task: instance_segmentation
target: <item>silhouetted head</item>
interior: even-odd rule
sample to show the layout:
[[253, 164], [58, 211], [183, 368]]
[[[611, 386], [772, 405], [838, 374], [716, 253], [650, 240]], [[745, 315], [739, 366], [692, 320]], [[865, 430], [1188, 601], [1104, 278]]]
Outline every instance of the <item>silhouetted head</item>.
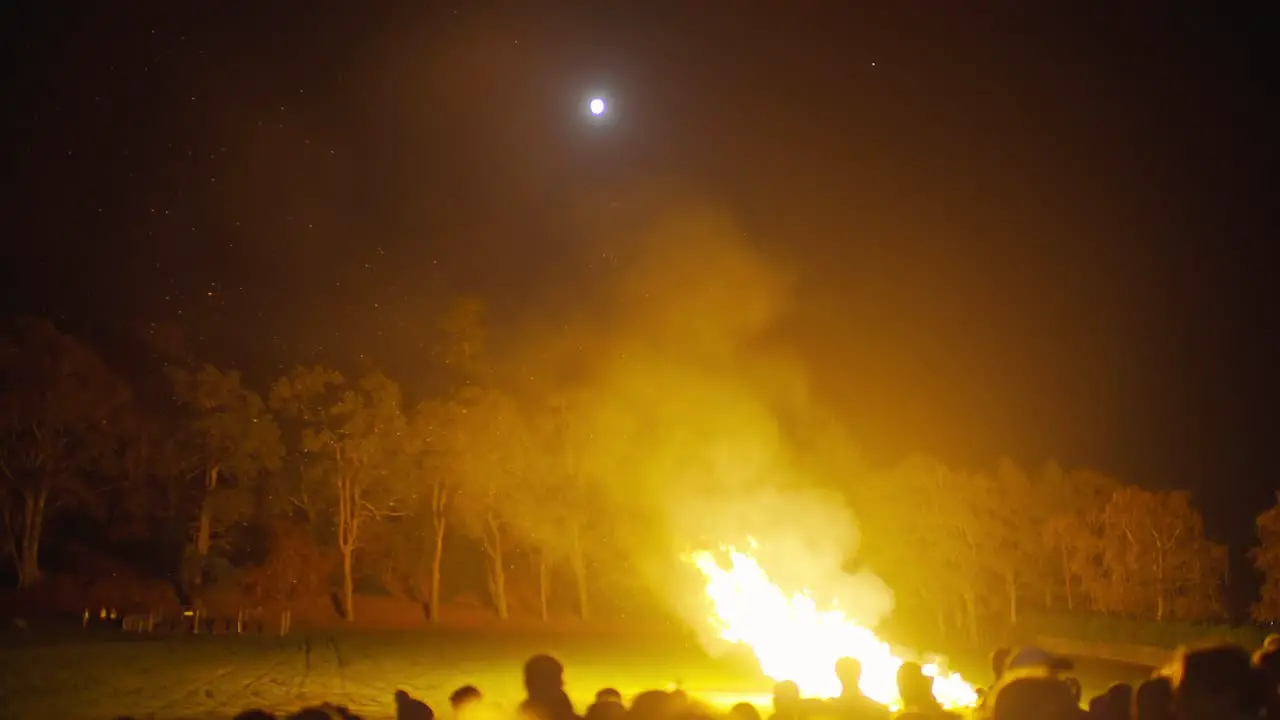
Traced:
[[1115, 683], [1108, 688], [1104, 696], [1107, 700], [1112, 712], [1112, 717], [1118, 720], [1129, 720], [1131, 708], [1133, 701], [1133, 687], [1126, 683]]
[[835, 672], [845, 695], [859, 693], [859, 686], [862, 674], [862, 664], [856, 658], [844, 657], [837, 660], [835, 664]]
[[773, 704], [775, 713], [783, 715], [795, 714], [799, 712], [801, 704], [801, 695], [798, 685], [792, 681], [783, 681], [775, 684], [773, 690]]
[[473, 685], [465, 685], [458, 688], [450, 694], [449, 699], [451, 707], [455, 713], [459, 711], [469, 704], [482, 700], [482, 695], [478, 688]]
[[664, 720], [672, 715], [675, 707], [675, 701], [669, 692], [658, 690], [651, 690], [639, 694], [633, 700], [627, 717], [636, 720]]
[[1065, 684], [1053, 678], [1027, 676], [1014, 679], [998, 688], [990, 702], [992, 720], [1069, 720], [1078, 712], [1078, 707], [1071, 699], [1069, 690]]
[[1012, 652], [1011, 648], [1007, 647], [1000, 647], [993, 651], [991, 655], [990, 660], [994, 681], [999, 681], [1003, 675], [1007, 666], [1009, 658]]
[[1165, 676], [1157, 676], [1142, 682], [1136, 689], [1134, 693], [1131, 716], [1133, 720], [1172, 720], [1174, 716], [1174, 691], [1169, 678]]
[[921, 664], [913, 662], [904, 662], [899, 668], [896, 678], [898, 690], [905, 709], [922, 709], [935, 707], [937, 703], [932, 691], [933, 683], [932, 679], [924, 675]]
[[746, 702], [741, 702], [734, 705], [729, 711], [728, 716], [728, 720], [762, 720], [761, 715], [757, 708], [753, 704]]
[[275, 715], [264, 710], [258, 709], [249, 709], [235, 716], [234, 720], [277, 720]]
[[426, 703], [411, 696], [403, 690], [397, 689], [394, 694], [394, 699], [396, 707], [396, 720], [434, 720], [434, 712]]
[[613, 702], [622, 703], [622, 695], [617, 689], [609, 687], [598, 690], [595, 696], [595, 702]]
[[550, 655], [540, 654], [530, 658], [524, 666], [524, 682], [527, 693], [530, 698], [556, 693], [562, 691], [564, 667], [559, 661]]
[[1193, 720], [1216, 718], [1234, 718], [1258, 709], [1257, 676], [1253, 671], [1250, 654], [1238, 646], [1224, 645], [1181, 653], [1181, 661], [1174, 669], [1175, 708], [1178, 717]]
[[585, 720], [620, 720], [628, 714], [625, 707], [621, 701], [621, 695], [616, 690], [606, 689], [597, 693], [596, 701], [589, 706], [585, 715]]

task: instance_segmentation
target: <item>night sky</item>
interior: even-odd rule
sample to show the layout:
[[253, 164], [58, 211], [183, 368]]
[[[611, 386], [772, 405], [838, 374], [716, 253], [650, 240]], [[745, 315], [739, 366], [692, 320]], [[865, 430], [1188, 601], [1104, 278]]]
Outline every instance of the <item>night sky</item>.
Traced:
[[[1230, 16], [1153, 3], [983, 3], [731, 2], [134, 2], [122, 3], [15, 2], [4, 10], [8, 66], [17, 69], [6, 105], [7, 224], [2, 253], [4, 309], [48, 315], [122, 359], [135, 329], [180, 323], [201, 356], [240, 367], [259, 384], [299, 362], [378, 363], [411, 389], [424, 386], [430, 315], [445, 297], [469, 292], [487, 299], [499, 330], [555, 316], [626, 258], [626, 226], [649, 212], [648, 198], [679, 193], [730, 212], [746, 236], [798, 269], [798, 292], [786, 331], [823, 397], [833, 403], [873, 461], [924, 451], [958, 466], [987, 467], [1002, 453], [1034, 466], [1052, 456], [1068, 466], [1091, 466], [1148, 487], [1193, 489], [1214, 534], [1241, 549], [1252, 537], [1252, 519], [1279, 486], [1271, 443], [1280, 399], [1268, 241], [1276, 237], [1276, 117], [1268, 108], [1267, 46], [1276, 19], [1241, 6]], [[579, 111], [595, 89], [610, 95], [614, 122], [594, 126]]]

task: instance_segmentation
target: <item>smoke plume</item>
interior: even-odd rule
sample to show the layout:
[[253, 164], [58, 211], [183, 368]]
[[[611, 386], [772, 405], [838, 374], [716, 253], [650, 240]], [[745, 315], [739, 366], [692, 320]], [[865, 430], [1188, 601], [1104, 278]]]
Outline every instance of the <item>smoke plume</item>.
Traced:
[[813, 452], [830, 450], [832, 431], [816, 442], [806, 435], [830, 422], [810, 396], [804, 372], [774, 332], [785, 319], [793, 277], [776, 262], [753, 249], [728, 219], [711, 213], [686, 213], [668, 218], [617, 251], [619, 273], [599, 297], [586, 303], [594, 312], [573, 348], [587, 356], [586, 387], [581, 395], [594, 429], [586, 465], [605, 493], [634, 520], [615, 529], [616, 540], [630, 546], [636, 566], [651, 574], [654, 586], [694, 628], [706, 628], [707, 613], [699, 579], [682, 560], [692, 550], [756, 544], [753, 553], [784, 591], [808, 591], [822, 604], [838, 598], [843, 611], [872, 627], [893, 609], [893, 593], [870, 572], [846, 572], [858, 546], [857, 520], [838, 494], [821, 488], [834, 478], [813, 477], [816, 468], [848, 471], [838, 465], [853, 454], [847, 447], [827, 458], [812, 458]]

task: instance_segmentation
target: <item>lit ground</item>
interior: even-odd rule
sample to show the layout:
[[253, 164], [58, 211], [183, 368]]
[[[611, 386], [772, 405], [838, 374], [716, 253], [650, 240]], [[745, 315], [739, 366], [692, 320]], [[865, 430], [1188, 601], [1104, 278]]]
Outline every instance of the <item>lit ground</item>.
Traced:
[[[409, 631], [299, 634], [286, 638], [209, 636], [168, 639], [28, 640], [8, 646], [0, 655], [0, 717], [96, 719], [125, 715], [162, 720], [200, 720], [231, 717], [248, 707], [290, 711], [322, 700], [343, 704], [370, 720], [393, 717], [392, 694], [399, 687], [443, 710], [449, 691], [467, 682], [479, 686], [492, 700], [509, 707], [520, 697], [519, 664], [533, 652], [550, 652], [565, 661], [570, 692], [581, 707], [599, 687], [614, 686], [629, 696], [641, 690], [679, 683], [689, 692], [719, 703], [765, 691], [770, 684], [743, 661], [710, 659], [681, 640], [667, 636], [615, 637], [508, 635], [480, 633]], [[1130, 668], [1088, 664], [1079, 669], [1087, 690], [1096, 692], [1114, 680], [1132, 681], [1140, 672]], [[308, 661], [305, 640], [312, 644]]]

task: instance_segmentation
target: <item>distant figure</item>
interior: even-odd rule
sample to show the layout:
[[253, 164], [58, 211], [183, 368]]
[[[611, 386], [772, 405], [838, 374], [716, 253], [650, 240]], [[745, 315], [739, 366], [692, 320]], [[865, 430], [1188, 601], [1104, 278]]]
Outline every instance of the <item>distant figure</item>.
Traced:
[[536, 655], [528, 660], [524, 667], [524, 682], [526, 690], [526, 699], [520, 704], [520, 713], [526, 717], [538, 720], [579, 720], [571, 701], [563, 689], [563, 665], [556, 659], [548, 655]]
[[835, 662], [835, 671], [842, 688], [840, 696], [833, 701], [832, 706], [840, 717], [859, 719], [889, 718], [888, 709], [865, 696], [860, 687], [863, 667], [856, 658], [844, 657]]
[[1132, 720], [1173, 720], [1175, 716], [1174, 703], [1174, 692], [1169, 678], [1161, 675], [1147, 680], [1140, 684], [1134, 693], [1132, 709]]
[[403, 690], [397, 689], [394, 694], [394, 699], [396, 707], [396, 720], [434, 720], [434, 712], [426, 703], [411, 696]]
[[586, 720], [619, 720], [626, 715], [626, 709], [622, 702], [622, 694], [614, 688], [603, 688], [596, 693], [594, 702], [589, 706], [585, 715]]
[[455, 715], [461, 714], [467, 707], [482, 700], [482, 695], [478, 688], [473, 685], [465, 685], [458, 688], [451, 693], [449, 697], [451, 708]]
[[730, 710], [727, 716], [727, 720], [762, 720], [761, 714], [753, 704], [746, 702], [741, 702], [734, 705]]
[[776, 683], [773, 690], [773, 704], [774, 712], [771, 720], [799, 720], [801, 715], [802, 701], [801, 695], [798, 685], [790, 680]]

